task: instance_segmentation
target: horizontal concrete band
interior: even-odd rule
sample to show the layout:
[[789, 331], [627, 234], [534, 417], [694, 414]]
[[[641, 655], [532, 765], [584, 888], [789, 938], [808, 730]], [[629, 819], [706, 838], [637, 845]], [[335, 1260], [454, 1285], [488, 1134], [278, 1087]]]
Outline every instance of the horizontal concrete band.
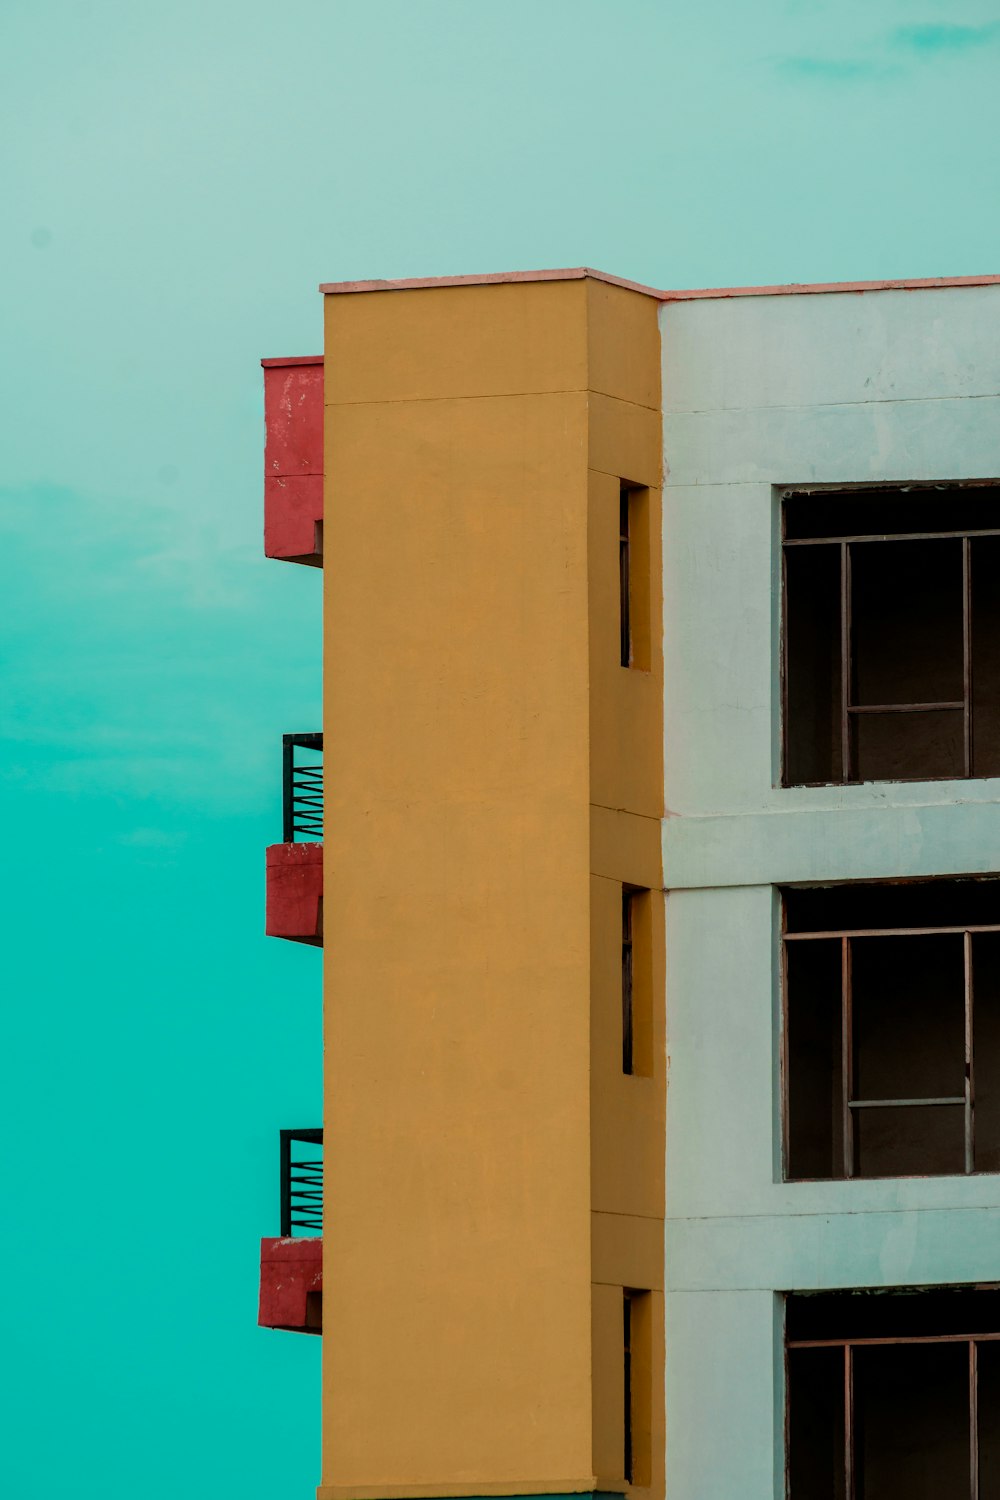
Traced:
[[424, 1486], [398, 1486], [375, 1490], [336, 1486], [320, 1486], [317, 1490], [317, 1500], [401, 1500], [405, 1497], [417, 1497], [421, 1500], [495, 1500], [504, 1495], [512, 1500], [530, 1500], [543, 1496], [548, 1500], [576, 1500], [580, 1496], [587, 1496], [594, 1500], [612, 1497], [616, 1500], [626, 1489], [625, 1483], [618, 1489], [583, 1487], [576, 1489], [556, 1489], [538, 1483], [529, 1490], [500, 1485], [479, 1487], [473, 1492], [444, 1487]]
[[[669, 817], [662, 826], [666, 889], [701, 888], [821, 881], [906, 878], [993, 873], [1000, 867], [1000, 783], [960, 783], [961, 792], [955, 799], [922, 805], [906, 804], [902, 786], [845, 788], [837, 793], [841, 806], [805, 806], [808, 791], [796, 807], [797, 788], [774, 794], [789, 801], [788, 809]], [[882, 800], [887, 790], [896, 800], [889, 804]]]
[[666, 1232], [667, 1298], [678, 1292], [827, 1290], [840, 1288], [962, 1285], [1000, 1282], [1000, 1207], [890, 1212], [811, 1214], [668, 1221]]

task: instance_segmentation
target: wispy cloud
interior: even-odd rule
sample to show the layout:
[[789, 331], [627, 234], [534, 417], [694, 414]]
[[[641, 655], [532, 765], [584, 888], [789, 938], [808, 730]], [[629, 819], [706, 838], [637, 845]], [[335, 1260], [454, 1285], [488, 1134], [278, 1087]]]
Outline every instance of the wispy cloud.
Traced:
[[825, 58], [814, 56], [791, 56], [776, 60], [777, 71], [791, 78], [831, 82], [851, 82], [889, 76], [900, 71], [898, 67], [880, 60], [866, 59]]
[[1000, 19], [983, 24], [939, 23], [911, 24], [874, 35], [852, 56], [825, 56], [814, 54], [792, 54], [770, 60], [777, 72], [792, 81], [837, 84], [862, 83], [900, 77], [913, 69], [936, 58], [968, 56], [981, 49], [1000, 43]]
[[982, 25], [942, 24], [912, 25], [898, 28], [891, 34], [890, 41], [893, 46], [924, 55], [929, 54], [967, 52], [1000, 40], [1000, 20]]

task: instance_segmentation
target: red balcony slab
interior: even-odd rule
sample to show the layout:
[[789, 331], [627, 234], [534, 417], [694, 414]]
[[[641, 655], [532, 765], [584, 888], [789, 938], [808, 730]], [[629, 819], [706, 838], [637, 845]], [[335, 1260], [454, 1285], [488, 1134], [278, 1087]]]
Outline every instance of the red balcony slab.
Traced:
[[317, 842], [285, 843], [269, 846], [266, 851], [266, 935], [322, 946], [322, 925], [323, 845]]
[[322, 567], [323, 473], [323, 355], [292, 358], [264, 360], [265, 422], [264, 547], [266, 556]]
[[258, 1324], [265, 1327], [308, 1333], [321, 1333], [322, 1326], [322, 1238], [265, 1238], [261, 1240], [261, 1268]]

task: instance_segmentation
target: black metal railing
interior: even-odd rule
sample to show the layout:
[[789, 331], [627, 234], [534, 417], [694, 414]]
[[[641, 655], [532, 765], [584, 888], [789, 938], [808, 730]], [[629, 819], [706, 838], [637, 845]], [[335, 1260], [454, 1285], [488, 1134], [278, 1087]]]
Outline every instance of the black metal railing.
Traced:
[[[323, 834], [323, 733], [301, 733], [283, 735], [283, 842], [292, 843], [299, 839], [306, 841], [321, 841]], [[308, 752], [308, 761], [299, 758], [298, 751]]]
[[311, 1152], [307, 1160], [294, 1159], [304, 1154], [293, 1143], [323, 1147], [323, 1128], [280, 1130], [280, 1233], [282, 1238], [292, 1237], [298, 1229], [310, 1235], [322, 1235], [323, 1167], [322, 1152]]

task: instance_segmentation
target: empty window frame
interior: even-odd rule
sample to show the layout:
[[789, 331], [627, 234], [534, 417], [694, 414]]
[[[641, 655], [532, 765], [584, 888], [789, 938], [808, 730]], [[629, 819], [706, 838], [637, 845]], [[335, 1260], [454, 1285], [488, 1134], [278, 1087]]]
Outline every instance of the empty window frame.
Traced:
[[631, 576], [630, 533], [630, 490], [622, 483], [619, 500], [619, 592], [620, 614], [620, 663], [626, 668], [632, 665]]
[[634, 997], [633, 974], [633, 905], [636, 892], [628, 886], [622, 886], [621, 962], [622, 1042], [622, 1072], [630, 1076], [634, 1071]]
[[650, 489], [624, 480], [619, 480], [619, 579], [620, 665], [635, 671], [649, 672], [651, 664], [652, 640], [652, 573], [651, 534], [652, 510]]
[[782, 904], [785, 1175], [792, 1180], [963, 1174], [1000, 1171], [1000, 880], [970, 880], [864, 883], [784, 890]]
[[624, 1425], [623, 1468], [624, 1477], [627, 1483], [633, 1483], [634, 1469], [633, 1442], [632, 1352], [632, 1293], [626, 1288], [623, 1292], [623, 1388], [624, 1400], [623, 1421]]
[[622, 883], [620, 907], [620, 1029], [622, 1074], [650, 1078], [654, 1072], [654, 919], [652, 893], [646, 889]]
[[783, 500], [783, 780], [785, 785], [984, 777], [1000, 774], [1000, 485], [785, 493]]
[[650, 1486], [652, 1466], [652, 1300], [649, 1291], [626, 1287], [622, 1294], [622, 1315], [623, 1438], [622, 1473], [627, 1484], [642, 1488]]
[[1000, 1293], [993, 1288], [788, 1296], [786, 1300], [786, 1425], [788, 1500], [1000, 1500]]

